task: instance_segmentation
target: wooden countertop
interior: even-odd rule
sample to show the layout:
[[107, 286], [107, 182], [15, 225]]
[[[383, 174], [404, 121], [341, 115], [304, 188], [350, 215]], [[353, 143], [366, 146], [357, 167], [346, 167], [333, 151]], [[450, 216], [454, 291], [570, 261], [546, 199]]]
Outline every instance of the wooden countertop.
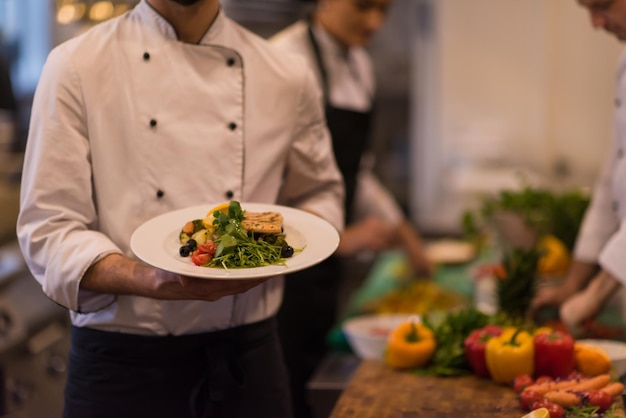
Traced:
[[408, 372], [397, 371], [385, 366], [380, 360], [364, 360], [360, 364], [331, 413], [330, 418], [415, 418], [419, 417], [456, 418], [483, 418], [496, 416], [500, 418], [519, 418], [524, 415], [516, 395], [512, 388], [496, 384], [487, 379], [480, 379], [473, 376], [455, 377], [443, 377], [417, 376]]

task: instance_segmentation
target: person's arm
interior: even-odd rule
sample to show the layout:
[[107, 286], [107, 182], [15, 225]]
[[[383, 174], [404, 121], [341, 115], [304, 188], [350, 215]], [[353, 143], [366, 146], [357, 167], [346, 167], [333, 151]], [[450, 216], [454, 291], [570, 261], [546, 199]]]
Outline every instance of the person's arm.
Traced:
[[543, 308], [552, 306], [557, 307], [561, 306], [566, 300], [577, 292], [581, 290], [592, 277], [597, 270], [597, 264], [589, 262], [574, 260], [565, 278], [561, 284], [557, 286], [544, 286], [539, 288], [536, 295], [531, 302], [531, 314], [534, 316]]
[[562, 305], [560, 309], [560, 318], [566, 325], [571, 333], [576, 337], [584, 335], [584, 330], [583, 325], [586, 320], [594, 317], [601, 311], [604, 306], [606, 301], [620, 288], [621, 284], [619, 280], [605, 270], [601, 270], [591, 281], [585, 289], [568, 298]]
[[341, 233], [344, 228], [344, 212], [343, 203], [345, 196], [344, 182], [335, 160], [330, 134], [326, 124], [319, 89], [312, 72], [302, 60], [297, 60], [298, 67], [294, 67], [294, 72], [300, 75], [299, 82], [294, 88], [298, 90], [299, 98], [293, 122], [293, 141], [287, 157], [287, 166], [277, 203], [298, 208], [318, 215], [329, 222]]
[[120, 254], [110, 254], [90, 267], [82, 278], [80, 285], [81, 289], [106, 294], [118, 294], [135, 295], [158, 299], [181, 300], [199, 300], [214, 301], [226, 296], [242, 293], [254, 287], [267, 280], [269, 278], [254, 280], [210, 280], [187, 277], [157, 269], [138, 261], [131, 260]]
[[337, 251], [338, 255], [346, 257], [358, 256], [360, 254], [370, 254], [374, 252], [378, 252], [390, 247], [393, 241], [394, 228], [387, 222], [378, 217], [371, 216], [366, 218], [358, 220], [349, 224], [343, 231]]
[[614, 151], [607, 154], [599, 177], [595, 185], [591, 201], [586, 211], [576, 239], [573, 257], [573, 262], [562, 284], [554, 287], [550, 286], [540, 288], [531, 303], [530, 311], [531, 315], [535, 315], [544, 307], [558, 307], [568, 298], [583, 288], [597, 271], [597, 261], [603, 248], [617, 228], [618, 224], [613, 207], [613, 203], [611, 187], [611, 174], [613, 170]]
[[371, 163], [365, 162], [362, 166], [358, 179], [355, 197], [355, 216], [359, 219], [366, 219], [375, 218], [387, 225], [388, 232], [384, 235], [385, 243], [380, 249], [395, 247], [400, 248], [404, 251], [414, 272], [421, 276], [430, 276], [432, 272], [432, 267], [430, 262], [427, 258], [422, 240], [418, 231], [404, 215], [394, 197], [371, 172]]
[[424, 246], [422, 241], [416, 230], [410, 222], [405, 218], [396, 228], [394, 236], [396, 236], [399, 245], [405, 252], [414, 272], [421, 277], [430, 277], [432, 274], [432, 262], [427, 258]]

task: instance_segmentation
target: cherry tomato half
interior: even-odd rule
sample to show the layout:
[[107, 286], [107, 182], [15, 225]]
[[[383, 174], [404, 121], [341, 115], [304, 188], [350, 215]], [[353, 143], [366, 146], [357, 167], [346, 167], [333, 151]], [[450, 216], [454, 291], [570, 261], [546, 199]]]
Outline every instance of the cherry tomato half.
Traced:
[[203, 253], [198, 250], [197, 250], [193, 252], [191, 256], [191, 260], [195, 265], [200, 266], [206, 265], [210, 260], [211, 258], [208, 253]]

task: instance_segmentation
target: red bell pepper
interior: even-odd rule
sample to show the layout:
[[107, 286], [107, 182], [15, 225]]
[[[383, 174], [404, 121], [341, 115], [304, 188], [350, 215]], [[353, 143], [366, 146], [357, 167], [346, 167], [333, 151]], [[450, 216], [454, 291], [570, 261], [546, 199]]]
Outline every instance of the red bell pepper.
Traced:
[[464, 341], [464, 346], [465, 356], [471, 369], [476, 376], [483, 377], [491, 377], [487, 366], [485, 356], [485, 349], [487, 341], [493, 337], [501, 335], [502, 330], [499, 326], [491, 325], [486, 326], [472, 331]]
[[574, 342], [573, 337], [565, 332], [557, 330], [538, 332], [534, 337], [535, 352], [534, 353], [535, 376], [550, 376], [554, 378], [565, 378], [575, 369]]

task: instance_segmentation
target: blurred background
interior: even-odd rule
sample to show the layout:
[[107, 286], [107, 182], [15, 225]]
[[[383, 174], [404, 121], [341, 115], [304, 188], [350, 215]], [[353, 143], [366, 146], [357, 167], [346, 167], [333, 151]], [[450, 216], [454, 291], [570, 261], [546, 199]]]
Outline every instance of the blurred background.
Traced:
[[[615, 67], [621, 46], [613, 37], [591, 29], [587, 13], [572, 0], [395, 0], [386, 23], [369, 47], [374, 60], [379, 90], [373, 142], [377, 172], [425, 237], [460, 237], [463, 233], [462, 214], [503, 189], [518, 189], [531, 185], [555, 190], [578, 189], [586, 191], [592, 186], [610, 142]], [[0, 71], [0, 293], [0, 416], [49, 417], [60, 407], [67, 341], [67, 323], [64, 311], [43, 296], [33, 280], [18, 280], [28, 276], [15, 242], [15, 222], [19, 205], [19, 180], [33, 93], [42, 67], [51, 48], [98, 23], [132, 9], [137, 0], [0, 0]], [[261, 36], [268, 37], [307, 13], [311, 3], [294, 0], [222, 0], [227, 15]]]

